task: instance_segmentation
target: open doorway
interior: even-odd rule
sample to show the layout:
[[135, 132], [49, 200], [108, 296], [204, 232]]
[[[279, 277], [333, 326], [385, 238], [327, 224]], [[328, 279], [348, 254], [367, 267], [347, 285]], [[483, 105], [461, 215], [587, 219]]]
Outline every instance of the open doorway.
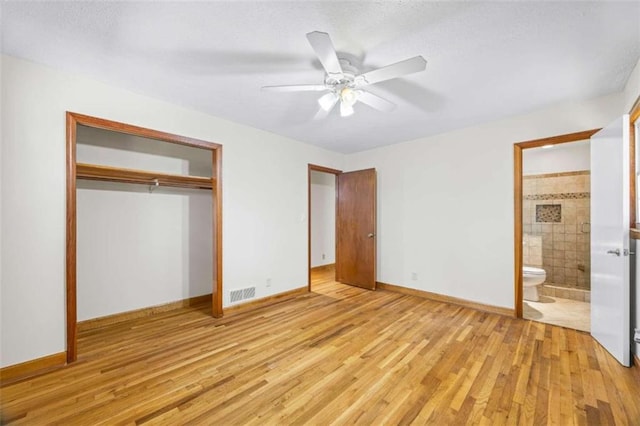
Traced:
[[[376, 238], [377, 232], [376, 209], [376, 170], [373, 168], [342, 173], [341, 171], [313, 165], [308, 165], [308, 212], [309, 216], [308, 227], [308, 288], [312, 291], [312, 279], [313, 261], [317, 264], [316, 271], [324, 270], [331, 282], [337, 282], [370, 290], [376, 290]], [[332, 259], [326, 257], [331, 250], [327, 243], [335, 247], [335, 268], [331, 271]], [[316, 225], [321, 236], [314, 240], [312, 231]], [[312, 195], [312, 188], [317, 189], [318, 196]], [[325, 201], [312, 204], [313, 198]], [[327, 226], [325, 224], [335, 222], [335, 226]], [[316, 172], [330, 176], [318, 176]], [[336, 212], [332, 217], [330, 210]], [[316, 182], [312, 186], [312, 178]], [[335, 183], [331, 186], [331, 179]]]
[[523, 212], [522, 217], [523, 247], [523, 318], [590, 332], [590, 223], [590, 140], [579, 141], [526, 149], [522, 153]]
[[[514, 255], [515, 308], [517, 318], [522, 318], [524, 313], [524, 266], [533, 266], [524, 264], [525, 240], [525, 230], [528, 235], [528, 246], [529, 250], [533, 244], [535, 248], [537, 244], [536, 238], [530, 238], [535, 225], [543, 225], [544, 223], [535, 222], [536, 207], [533, 207], [534, 203], [530, 203], [525, 213], [525, 202], [523, 171], [523, 151], [533, 149], [541, 148], [545, 146], [559, 147], [564, 144], [581, 141], [586, 141], [600, 129], [593, 129], [584, 131], [552, 137], [522, 142], [514, 144]], [[545, 181], [542, 187], [544, 193], [540, 195], [531, 193], [531, 184], [527, 189], [528, 194], [533, 201], [545, 201], [540, 205], [553, 205], [553, 203], [547, 203], [546, 200], [533, 200], [533, 198], [548, 198], [552, 196], [560, 197], [563, 195], [551, 195], [553, 191]], [[547, 232], [551, 229], [551, 239], [546, 242], [547, 249], [550, 256], [547, 256], [547, 264], [551, 263], [553, 269], [553, 227], [554, 223], [546, 223], [552, 227], [545, 227]], [[539, 262], [540, 266], [544, 266], [544, 253], [542, 252], [538, 258], [536, 251], [532, 253], [530, 249], [526, 257], [528, 262]], [[558, 207], [553, 207], [549, 208], [541, 207], [538, 215], [551, 215], [558, 212]], [[523, 219], [523, 214], [528, 214], [531, 219], [529, 222], [532, 228], [526, 228]], [[552, 269], [552, 275], [555, 280], [555, 270]], [[542, 238], [540, 237], [539, 245], [542, 247]], [[560, 242], [560, 232], [556, 241]], [[558, 194], [562, 194], [560, 185], [559, 188]], [[579, 224], [576, 222], [576, 233]], [[587, 225], [583, 225], [586, 232]], [[575, 221], [577, 222], [577, 210]], [[542, 277], [546, 282], [546, 276]], [[526, 293], [532, 293], [530, 289]], [[561, 222], [555, 224], [562, 225]], [[540, 231], [542, 231], [542, 226], [540, 226]], [[555, 228], [560, 231], [560, 227]], [[557, 277], [560, 278], [560, 272]], [[558, 260], [557, 263], [563, 262]], [[585, 239], [584, 235], [581, 239]], [[564, 256], [566, 259], [566, 251]], [[542, 278], [538, 277], [538, 281]]]
[[309, 291], [312, 291], [320, 285], [336, 281], [336, 209], [336, 190], [337, 176], [341, 171], [310, 164], [308, 169], [309, 213]]

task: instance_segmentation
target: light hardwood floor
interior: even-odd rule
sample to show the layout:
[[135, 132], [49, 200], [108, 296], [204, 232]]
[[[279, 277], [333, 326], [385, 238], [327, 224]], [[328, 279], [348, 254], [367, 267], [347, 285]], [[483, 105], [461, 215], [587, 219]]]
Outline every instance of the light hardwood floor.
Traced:
[[269, 306], [215, 320], [205, 308], [186, 308], [80, 333], [78, 363], [57, 371], [1, 388], [2, 421], [29, 424], [220, 424], [409, 424], [640, 424], [640, 375], [637, 368], [620, 367], [587, 333], [530, 321], [516, 319], [385, 291], [372, 292], [335, 283], [326, 275], [314, 277], [313, 292]]

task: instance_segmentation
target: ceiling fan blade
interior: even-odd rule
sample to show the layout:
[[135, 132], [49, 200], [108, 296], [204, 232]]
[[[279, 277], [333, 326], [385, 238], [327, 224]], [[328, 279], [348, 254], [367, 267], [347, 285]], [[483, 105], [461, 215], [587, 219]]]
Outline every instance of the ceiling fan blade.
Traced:
[[328, 34], [323, 32], [315, 31], [307, 34], [307, 38], [326, 72], [330, 75], [342, 75], [343, 72], [334, 47]]
[[385, 112], [389, 112], [395, 109], [396, 105], [393, 103], [372, 93], [364, 91], [361, 91], [358, 97], [358, 101], [359, 101], [377, 110]]
[[323, 91], [328, 89], [325, 85], [281, 85], [279, 86], [263, 86], [262, 90], [285, 92], [312, 91]]
[[355, 82], [356, 86], [363, 86], [376, 83], [409, 74], [425, 70], [426, 66], [426, 60], [421, 56], [417, 56], [412, 58], [395, 63], [360, 75], [356, 77]]

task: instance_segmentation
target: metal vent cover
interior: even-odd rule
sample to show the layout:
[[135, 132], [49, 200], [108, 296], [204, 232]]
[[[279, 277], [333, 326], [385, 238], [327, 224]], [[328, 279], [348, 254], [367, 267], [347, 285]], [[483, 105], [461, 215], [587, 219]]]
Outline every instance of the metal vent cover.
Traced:
[[254, 298], [256, 289], [255, 287], [251, 287], [243, 289], [243, 300], [246, 299]]
[[230, 303], [235, 303], [243, 300], [255, 298], [256, 290], [256, 286], [242, 289], [232, 290], [230, 292]]

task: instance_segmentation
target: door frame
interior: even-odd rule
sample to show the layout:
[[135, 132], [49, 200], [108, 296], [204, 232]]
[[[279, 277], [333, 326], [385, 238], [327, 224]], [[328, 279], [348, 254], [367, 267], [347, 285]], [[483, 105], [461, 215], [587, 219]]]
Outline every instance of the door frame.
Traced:
[[66, 119], [66, 273], [66, 359], [68, 364], [77, 360], [77, 241], [76, 226], [77, 222], [76, 163], [76, 149], [77, 129], [79, 125], [132, 135], [148, 139], [195, 147], [211, 151], [213, 178], [215, 182], [212, 189], [213, 200], [212, 220], [215, 235], [212, 235], [214, 256], [212, 266], [215, 266], [215, 283], [212, 287], [212, 317], [219, 318], [223, 316], [222, 303], [222, 185], [222, 145], [201, 140], [85, 115], [71, 112], [66, 112]]
[[[308, 264], [307, 273], [308, 283], [307, 287], [309, 292], [311, 291], [311, 224], [312, 217], [311, 192], [311, 175], [312, 171], [327, 173], [335, 176], [337, 186], [337, 176], [343, 173], [341, 170], [334, 169], [309, 163], [308, 166], [308, 211], [307, 215], [308, 221]], [[336, 194], [335, 209], [337, 214], [337, 187], [336, 190]], [[336, 263], [337, 263], [338, 252], [335, 249]], [[337, 233], [337, 223], [335, 228], [333, 233]], [[336, 247], [337, 245], [337, 238], [336, 241]]]
[[523, 196], [522, 151], [525, 149], [541, 147], [547, 145], [554, 145], [590, 139], [591, 136], [600, 130], [600, 128], [556, 136], [520, 142], [514, 144], [514, 290], [515, 317], [519, 318], [523, 318], [523, 291], [522, 278], [523, 256], [522, 250], [523, 238], [523, 225], [522, 216]]

